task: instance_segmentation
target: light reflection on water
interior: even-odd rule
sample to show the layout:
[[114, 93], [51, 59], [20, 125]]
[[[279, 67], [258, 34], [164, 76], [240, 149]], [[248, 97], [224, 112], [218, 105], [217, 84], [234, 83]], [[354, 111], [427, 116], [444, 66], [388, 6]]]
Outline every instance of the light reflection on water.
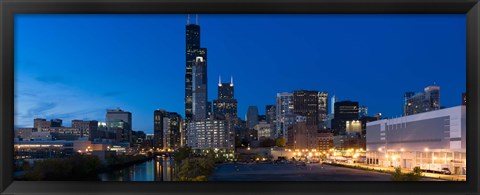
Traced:
[[103, 173], [99, 175], [100, 181], [172, 181], [174, 177], [175, 173], [175, 162], [172, 158], [166, 157], [160, 158], [155, 158], [146, 162], [134, 165], [124, 169], [108, 173]]

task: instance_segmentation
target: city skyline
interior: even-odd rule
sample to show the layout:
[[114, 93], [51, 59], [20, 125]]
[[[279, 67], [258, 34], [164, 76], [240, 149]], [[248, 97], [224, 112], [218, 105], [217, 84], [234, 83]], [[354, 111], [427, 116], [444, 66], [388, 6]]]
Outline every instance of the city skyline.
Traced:
[[[418, 91], [435, 82], [442, 87], [441, 105], [448, 107], [461, 104], [461, 93], [465, 91], [465, 66], [448, 65], [465, 63], [464, 40], [464, 28], [452, 29], [452, 27], [464, 25], [464, 15], [409, 16], [389, 15], [386, 19], [367, 15], [358, 19], [343, 15], [306, 16], [268, 16], [250, 15], [246, 16], [230, 15], [222, 18], [211, 15], [199, 15], [202, 35], [201, 45], [209, 49], [208, 73], [211, 77], [208, 81], [209, 94], [216, 94], [217, 74], [227, 78], [234, 76], [239, 115], [243, 119], [249, 105], [258, 106], [260, 114], [264, 114], [266, 105], [275, 103], [276, 93], [304, 90], [328, 91], [330, 97], [336, 95], [338, 101], [346, 100], [357, 101], [363, 106], [368, 106], [370, 115], [380, 112], [387, 116], [398, 116], [402, 114], [403, 94], [408, 91]], [[15, 125], [29, 125], [36, 117], [73, 119], [102, 120], [105, 116], [105, 109], [119, 107], [132, 113], [134, 130], [153, 132], [153, 118], [151, 114], [157, 108], [179, 113], [184, 117], [184, 103], [185, 39], [186, 15], [114, 16], [89, 16], [75, 15], [64, 18], [52, 16], [35, 17], [20, 15], [16, 20], [15, 52], [16, 84], [15, 98], [16, 102]], [[323, 34], [331, 35], [350, 29], [338, 24], [351, 24], [350, 28], [357, 29], [357, 34], [342, 40], [347, 34], [338, 34], [329, 42], [322, 36], [309, 42], [299, 35], [307, 34], [309, 38], [315, 38], [310, 30], [332, 30]], [[122, 27], [120, 23], [125, 20], [146, 30], [135, 31]], [[63, 50], [70, 47], [59, 41], [71, 40], [79, 46], [76, 52]], [[387, 40], [404, 47], [392, 47], [390, 53], [379, 49], [389, 46], [381, 41]], [[81, 102], [81, 105], [69, 105], [71, 109], [58, 108], [68, 100]], [[304, 48], [299, 51], [291, 49], [279, 49], [280, 43]], [[311, 53], [319, 56], [319, 62], [311, 59], [303, 60], [301, 56], [312, 56]], [[441, 40], [450, 47], [438, 45], [438, 39], [448, 37], [454, 40]], [[157, 43], [176, 46], [170, 50], [160, 47]], [[371, 45], [365, 45], [373, 37], [381, 39]], [[241, 25], [256, 27], [261, 30], [241, 29]], [[148, 29], [163, 33], [166, 37], [160, 38]], [[326, 25], [321, 27], [311, 27], [311, 21]], [[99, 35], [93, 35], [93, 27], [101, 28]], [[58, 45], [48, 47], [44, 43], [49, 40]], [[343, 49], [340, 43], [356, 42]], [[170, 27], [163, 31], [156, 26], [161, 24]], [[72, 28], [80, 28], [87, 33], [73, 32]], [[162, 57], [170, 56], [170, 61], [163, 64]], [[328, 71], [319, 78], [314, 78], [324, 69]], [[285, 38], [285, 35], [297, 35], [281, 41], [275, 38]], [[389, 69], [381, 66], [388, 62], [394, 67]], [[295, 82], [289, 82], [284, 76], [292, 76]], [[150, 71], [163, 73], [157, 78], [157, 74], [146, 74]], [[382, 80], [393, 78], [390, 86]], [[325, 48], [314, 45], [326, 41]], [[97, 48], [90, 48], [88, 43], [97, 43]], [[58, 52], [62, 55], [52, 58], [52, 52]], [[346, 54], [353, 59], [336, 58]], [[211, 101], [217, 97], [210, 95], [207, 101]], [[233, 24], [237, 24], [235, 29], [227, 30]], [[41, 28], [37, 31], [27, 31], [31, 28]], [[401, 52], [406, 56], [397, 56], [395, 52]], [[71, 66], [59, 66], [67, 61]], [[140, 67], [147, 70], [137, 70], [135, 63]], [[87, 74], [75, 77], [72, 73]], [[150, 59], [144, 61], [139, 58], [145, 56]], [[105, 39], [109, 33], [113, 33], [110, 39]], [[139, 37], [138, 32], [144, 33], [145, 37]], [[255, 45], [254, 40], [265, 44]], [[98, 61], [88, 61], [91, 56]], [[84, 39], [73, 36], [82, 34]], [[40, 41], [39, 35], [47, 36]], [[239, 56], [240, 50], [247, 54]], [[355, 68], [368, 66], [365, 70]], [[166, 54], [157, 56], [162, 50]], [[266, 48], [274, 50], [265, 53]], [[45, 116], [35, 116], [36, 112]], [[114, 55], [119, 59], [111, 60]], [[132, 55], [135, 50], [142, 50]], [[120, 29], [124, 32], [113, 32]], [[238, 47], [243, 42], [244, 47]], [[432, 37], [431, 32], [437, 33]]]

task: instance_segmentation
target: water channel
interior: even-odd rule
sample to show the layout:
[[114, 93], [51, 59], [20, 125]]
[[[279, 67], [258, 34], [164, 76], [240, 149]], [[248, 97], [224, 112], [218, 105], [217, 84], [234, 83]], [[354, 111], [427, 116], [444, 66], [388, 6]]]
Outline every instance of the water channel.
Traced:
[[175, 162], [172, 158], [168, 157], [158, 157], [151, 160], [138, 164], [133, 165], [127, 168], [111, 172], [99, 174], [100, 181], [172, 181], [175, 176]]

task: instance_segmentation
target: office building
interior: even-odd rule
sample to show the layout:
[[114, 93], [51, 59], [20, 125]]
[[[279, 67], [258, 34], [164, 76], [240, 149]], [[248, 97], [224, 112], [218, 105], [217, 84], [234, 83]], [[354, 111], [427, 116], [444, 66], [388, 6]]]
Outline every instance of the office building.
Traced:
[[219, 78], [218, 89], [218, 95], [217, 99], [214, 100], [214, 113], [217, 117], [224, 118], [232, 119], [232, 120], [237, 118], [237, 101], [234, 96], [234, 89], [233, 78], [231, 78], [231, 82], [229, 83], [223, 83], [221, 82], [221, 78]]
[[334, 94], [331, 99], [331, 104], [330, 108], [331, 112], [329, 113], [334, 114], [335, 113], [335, 109], [333, 108], [335, 108], [335, 104], [337, 100], [336, 96]]
[[186, 28], [186, 63], [185, 70], [186, 68], [185, 75], [185, 118], [187, 122], [193, 119], [193, 68], [197, 61], [197, 57], [201, 57], [205, 61], [207, 61], [207, 48], [200, 48], [200, 27], [198, 24], [198, 14], [195, 23], [196, 24], [190, 23], [190, 16], [188, 16]]
[[440, 109], [440, 87], [438, 86], [429, 86], [425, 87], [423, 92], [414, 93], [410, 92], [405, 93], [404, 98], [404, 115], [410, 115], [425, 112], [436, 110]]
[[79, 129], [81, 134], [81, 137], [90, 137], [90, 131], [94, 131], [97, 130], [98, 126], [98, 121], [92, 120], [93, 121], [76, 120], [72, 120], [71, 122], [72, 128]]
[[163, 145], [163, 149], [166, 150], [174, 150], [179, 148], [182, 146], [181, 143], [181, 135], [183, 128], [182, 129], [182, 124], [183, 122], [181, 117], [178, 113], [172, 112], [167, 112], [165, 117], [163, 117], [163, 137], [162, 135], [163, 141], [162, 140]]
[[193, 75], [193, 79], [192, 84], [193, 82], [192, 97], [192, 109], [193, 117], [192, 115], [194, 121], [199, 121], [204, 120], [208, 118], [208, 109], [207, 100], [208, 96], [207, 93], [208, 89], [207, 88], [207, 64], [205, 60], [201, 57], [197, 57], [192, 70]]
[[277, 93], [276, 102], [276, 126], [275, 137], [277, 138], [281, 137], [286, 138], [287, 136], [286, 132], [288, 128], [288, 126], [286, 122], [286, 116], [289, 115], [293, 114], [294, 106], [293, 98], [293, 94], [291, 93], [284, 92], [282, 93]]
[[358, 120], [359, 114], [359, 109], [358, 102], [348, 101], [340, 101], [335, 103], [334, 110], [334, 117], [332, 120], [332, 128], [335, 135], [344, 134], [345, 134], [347, 121], [349, 121]]
[[274, 105], [266, 105], [266, 119], [267, 123], [274, 125], [276, 125], [276, 106]]
[[293, 113], [306, 117], [306, 125], [311, 126], [318, 126], [319, 116], [318, 114], [319, 108], [318, 102], [319, 104], [318, 95], [318, 91], [313, 91], [301, 90], [299, 91], [294, 91], [293, 96], [293, 100], [294, 106]]
[[317, 138], [318, 136], [318, 148], [319, 152], [329, 152], [330, 149], [334, 148], [334, 137], [333, 133], [323, 132], [322, 133], [318, 133]]
[[273, 139], [273, 132], [272, 125], [267, 123], [266, 121], [261, 121], [263, 122], [259, 122], [259, 124], [255, 125], [254, 128], [257, 132], [258, 137], [260, 140], [265, 139]]
[[123, 143], [124, 142], [131, 142], [132, 120], [132, 116], [131, 112], [120, 110], [122, 109], [118, 108], [116, 109], [108, 109], [106, 115], [106, 125], [109, 131], [115, 131], [119, 128], [122, 132], [121, 135]]
[[253, 129], [255, 125], [257, 125], [259, 121], [258, 116], [258, 110], [257, 106], [249, 106], [248, 109], [246, 117], [247, 127], [248, 128]]
[[463, 105], [454, 107], [414, 114], [397, 118], [379, 120], [367, 123], [366, 143], [367, 151], [367, 163], [387, 167], [400, 167], [408, 169], [412, 169], [416, 167], [427, 170], [439, 171], [444, 168], [448, 168], [453, 174], [465, 174], [466, 168], [466, 106]]
[[305, 120], [301, 121], [297, 121], [296, 124], [290, 127], [289, 128], [287, 133], [288, 135], [287, 143], [287, 147], [293, 149], [301, 149], [299, 150], [306, 149], [310, 150], [313, 149], [318, 149], [319, 147], [318, 134], [318, 127], [315, 125], [307, 125], [307, 120], [305, 116]]
[[153, 143], [153, 147], [160, 149], [163, 149], [164, 143], [164, 119], [167, 115], [167, 111], [159, 109], [158, 109], [154, 111], [154, 132]]
[[328, 109], [328, 93], [326, 92], [318, 92], [318, 116], [319, 128], [322, 129], [327, 129], [326, 125], [327, 121]]
[[259, 124], [261, 122], [266, 122], [267, 120], [267, 116], [265, 115], [258, 115], [258, 120]]
[[62, 127], [62, 125], [63, 121], [60, 119], [51, 119], [50, 123], [51, 127]]
[[47, 119], [39, 118], [35, 118], [34, 121], [34, 128], [38, 131], [42, 131], [42, 129], [46, 129], [51, 127], [51, 122], [46, 120]]
[[218, 120], [208, 119], [201, 121], [195, 121], [187, 123], [187, 145], [193, 149], [198, 149], [202, 150], [211, 149], [222, 149], [233, 150], [235, 142], [233, 129], [230, 129], [224, 120]]

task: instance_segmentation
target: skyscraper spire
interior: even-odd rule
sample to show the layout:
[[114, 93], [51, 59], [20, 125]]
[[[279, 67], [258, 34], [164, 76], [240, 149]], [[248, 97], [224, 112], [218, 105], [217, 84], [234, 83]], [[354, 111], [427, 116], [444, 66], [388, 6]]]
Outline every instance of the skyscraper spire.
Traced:
[[222, 86], [221, 79], [221, 75], [219, 75], [219, 79], [218, 86]]
[[187, 17], [187, 25], [191, 24], [190, 23], [190, 14], [188, 14]]
[[231, 76], [231, 80], [230, 85], [231, 86], [235, 85], [233, 83], [233, 76]]

